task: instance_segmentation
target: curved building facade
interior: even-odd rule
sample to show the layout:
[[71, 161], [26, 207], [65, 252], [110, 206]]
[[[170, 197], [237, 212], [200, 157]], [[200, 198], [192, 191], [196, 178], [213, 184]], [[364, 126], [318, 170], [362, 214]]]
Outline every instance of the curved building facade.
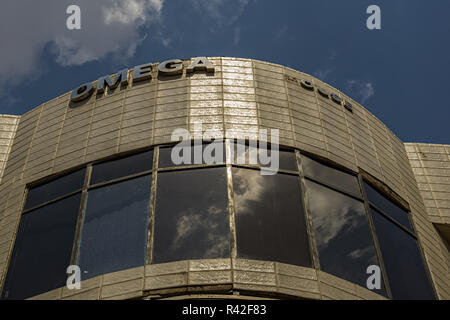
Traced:
[[[0, 273], [3, 299], [163, 299], [200, 297], [335, 299], [450, 299], [450, 267], [448, 246], [450, 218], [450, 146], [439, 145], [405, 144], [365, 108], [338, 90], [309, 75], [282, 66], [255, 60], [220, 57], [200, 57], [138, 66], [84, 85], [43, 104], [20, 116], [0, 116]], [[77, 274], [81, 280], [79, 288], [69, 288]]]

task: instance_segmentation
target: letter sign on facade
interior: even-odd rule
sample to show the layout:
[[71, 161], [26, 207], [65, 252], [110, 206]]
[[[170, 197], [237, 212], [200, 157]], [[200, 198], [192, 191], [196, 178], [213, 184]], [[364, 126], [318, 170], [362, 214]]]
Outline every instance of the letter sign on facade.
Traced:
[[163, 74], [166, 75], [175, 75], [182, 74], [183, 72], [183, 68], [182, 61], [179, 59], [174, 59], [172, 60], [168, 60], [163, 62], [158, 65], [158, 71]]
[[97, 86], [97, 93], [100, 94], [104, 92], [107, 86], [111, 89], [109, 90], [114, 90], [119, 84], [120, 83], [121, 85], [125, 85], [128, 83], [127, 78], [128, 73], [128, 69], [124, 69], [124, 70], [118, 72], [115, 77], [114, 84], [112, 81], [110, 77], [111, 76], [105, 76], [98, 79]]
[[151, 78], [151, 76], [150, 74], [152, 70], [152, 65], [150, 64], [142, 64], [144, 65], [139, 65], [134, 67], [133, 72], [133, 82], [143, 81]]
[[78, 102], [83, 100], [87, 98], [93, 93], [94, 89], [93, 84], [89, 82], [90, 83], [87, 83], [83, 84], [73, 91], [70, 98], [72, 102]]

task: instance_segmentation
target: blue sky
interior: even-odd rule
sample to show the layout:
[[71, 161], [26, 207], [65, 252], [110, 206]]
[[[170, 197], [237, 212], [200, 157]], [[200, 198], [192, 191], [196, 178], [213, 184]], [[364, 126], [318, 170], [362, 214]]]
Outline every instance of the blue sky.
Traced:
[[[40, 104], [73, 89], [80, 84], [137, 64], [198, 56], [227, 56], [259, 59], [284, 65], [315, 76], [353, 97], [374, 114], [405, 142], [450, 143], [450, 102], [449, 98], [450, 48], [449, 36], [450, 32], [450, 0], [402, 0], [376, 1], [354, 0], [281, 0], [277, 1], [251, 0], [41, 0], [2, 0], [0, 16], [0, 114], [22, 114]], [[75, 3], [81, 7], [81, 30], [66, 30], [66, 7]], [[366, 8], [374, 3], [381, 8], [381, 30], [366, 29]]]

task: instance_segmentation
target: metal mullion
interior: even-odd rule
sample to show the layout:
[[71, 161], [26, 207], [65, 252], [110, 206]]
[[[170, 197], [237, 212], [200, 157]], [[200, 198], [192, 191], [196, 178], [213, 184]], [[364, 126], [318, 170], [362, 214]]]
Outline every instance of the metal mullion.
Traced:
[[86, 208], [88, 192], [88, 184], [89, 186], [92, 170], [92, 164], [88, 164], [86, 167], [86, 171], [85, 178], [80, 201], [77, 220], [75, 232], [74, 237], [71, 257], [70, 261], [71, 265], [76, 265], [79, 252], [79, 247], [81, 239], [81, 235], [84, 218]]
[[237, 258], [237, 235], [235, 214], [234, 193], [232, 166], [229, 164], [227, 164], [226, 167], [227, 188], [228, 204], [229, 222], [230, 232], [230, 254], [231, 258]]
[[28, 209], [24, 209], [22, 212], [22, 216], [24, 214], [30, 213], [29, 212], [40, 208], [58, 201], [67, 198], [76, 194], [82, 191], [83, 189], [83, 187], [76, 190], [58, 197], [56, 198], [54, 198], [48, 201], [35, 206]]
[[316, 162], [320, 163], [322, 165], [334, 170], [339, 171], [348, 175], [351, 175], [355, 177], [358, 175], [358, 172], [353, 171], [350, 169], [338, 163], [336, 163], [328, 159], [313, 153], [300, 149], [295, 149], [298, 150], [301, 154], [301, 155], [305, 156]]
[[144, 176], [153, 172], [153, 169], [149, 169], [151, 170], [146, 170], [138, 173], [125, 176], [124, 176], [110, 180], [98, 183], [94, 185], [87, 186], [87, 189], [92, 190], [90, 189], [95, 189], [101, 187], [102, 187], [127, 180], [139, 177]]
[[322, 181], [315, 178], [311, 178], [310, 176], [304, 175], [303, 175], [306, 180], [309, 180], [322, 186], [337, 192], [345, 195], [359, 201], [364, 201], [364, 199], [362, 195], [357, 195], [344, 190], [338, 187], [328, 184], [327, 183]]
[[150, 194], [150, 202], [148, 215], [147, 236], [146, 255], [145, 264], [147, 265], [152, 263], [153, 257], [154, 233], [155, 215], [156, 194], [157, 190], [158, 165], [159, 153], [159, 147], [155, 147], [153, 153], [154, 154], [153, 161], [152, 181], [151, 185]]
[[203, 164], [197, 165], [177, 166], [161, 168], [158, 168], [157, 171], [162, 172], [177, 171], [193, 169], [211, 168], [218, 167], [225, 167], [226, 165], [226, 163], [224, 161], [223, 163], [217, 164]]
[[366, 216], [371, 234], [375, 250], [377, 256], [384, 282], [386, 294], [388, 298], [392, 299], [392, 293], [390, 287], [386, 269], [384, 263], [378, 239], [372, 218], [370, 210], [370, 205], [363, 185], [363, 181], [362, 177], [359, 173], [357, 176], [361, 191], [363, 196], [363, 200], [366, 213]]
[[[264, 171], [271, 172], [271, 170], [265, 167], [263, 167], [256, 165], [237, 164], [230, 164], [232, 167], [250, 169], [255, 170], [259, 170]], [[280, 169], [275, 172], [277, 174], [279, 173], [291, 175], [298, 175], [298, 172], [290, 170], [289, 170]]]
[[368, 200], [369, 206], [369, 207], [374, 209], [375, 210], [384, 217], [401, 229], [409, 234], [416, 239], [417, 239], [417, 236], [412, 231], [408, 229], [384, 211], [380, 209], [378, 207]]
[[320, 261], [314, 234], [313, 229], [312, 222], [312, 218], [309, 212], [308, 204], [308, 200], [306, 192], [306, 188], [305, 177], [303, 173], [301, 162], [301, 158], [300, 151], [296, 150], [295, 152], [296, 158], [299, 174], [299, 179], [300, 189], [302, 200], [301, 198], [304, 211], [307, 232], [309, 245], [313, 266], [315, 270], [320, 270]]
[[188, 142], [191, 144], [184, 146], [187, 147], [193, 148], [195, 146], [197, 146], [195, 142], [201, 142], [198, 146], [209, 145], [209, 144], [214, 143], [221, 143], [219, 142], [225, 143], [225, 140], [229, 140], [228, 139], [221, 137], [223, 138], [212, 138], [211, 140], [195, 139], [193, 138], [180, 141], [170, 142], [157, 145], [154, 146], [154, 148], [158, 147], [163, 149], [168, 148], [172, 148], [176, 146], [181, 142]]

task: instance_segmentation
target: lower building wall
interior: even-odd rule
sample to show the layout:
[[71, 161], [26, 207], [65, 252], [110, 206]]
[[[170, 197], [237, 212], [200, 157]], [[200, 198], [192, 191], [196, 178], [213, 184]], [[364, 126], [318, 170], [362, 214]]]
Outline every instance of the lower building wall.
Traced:
[[367, 289], [318, 270], [274, 262], [239, 259], [204, 259], [202, 260], [192, 260], [150, 265], [121, 271], [100, 276], [81, 282], [81, 288], [70, 290], [65, 287], [30, 298], [34, 300], [45, 299], [60, 299], [64, 300], [85, 299], [103, 299], [108, 300], [140, 298], [153, 299], [159, 299], [184, 295], [195, 295], [208, 293], [225, 294], [231, 297], [237, 294], [258, 297], [305, 299], [359, 300], [383, 300], [387, 299]]

